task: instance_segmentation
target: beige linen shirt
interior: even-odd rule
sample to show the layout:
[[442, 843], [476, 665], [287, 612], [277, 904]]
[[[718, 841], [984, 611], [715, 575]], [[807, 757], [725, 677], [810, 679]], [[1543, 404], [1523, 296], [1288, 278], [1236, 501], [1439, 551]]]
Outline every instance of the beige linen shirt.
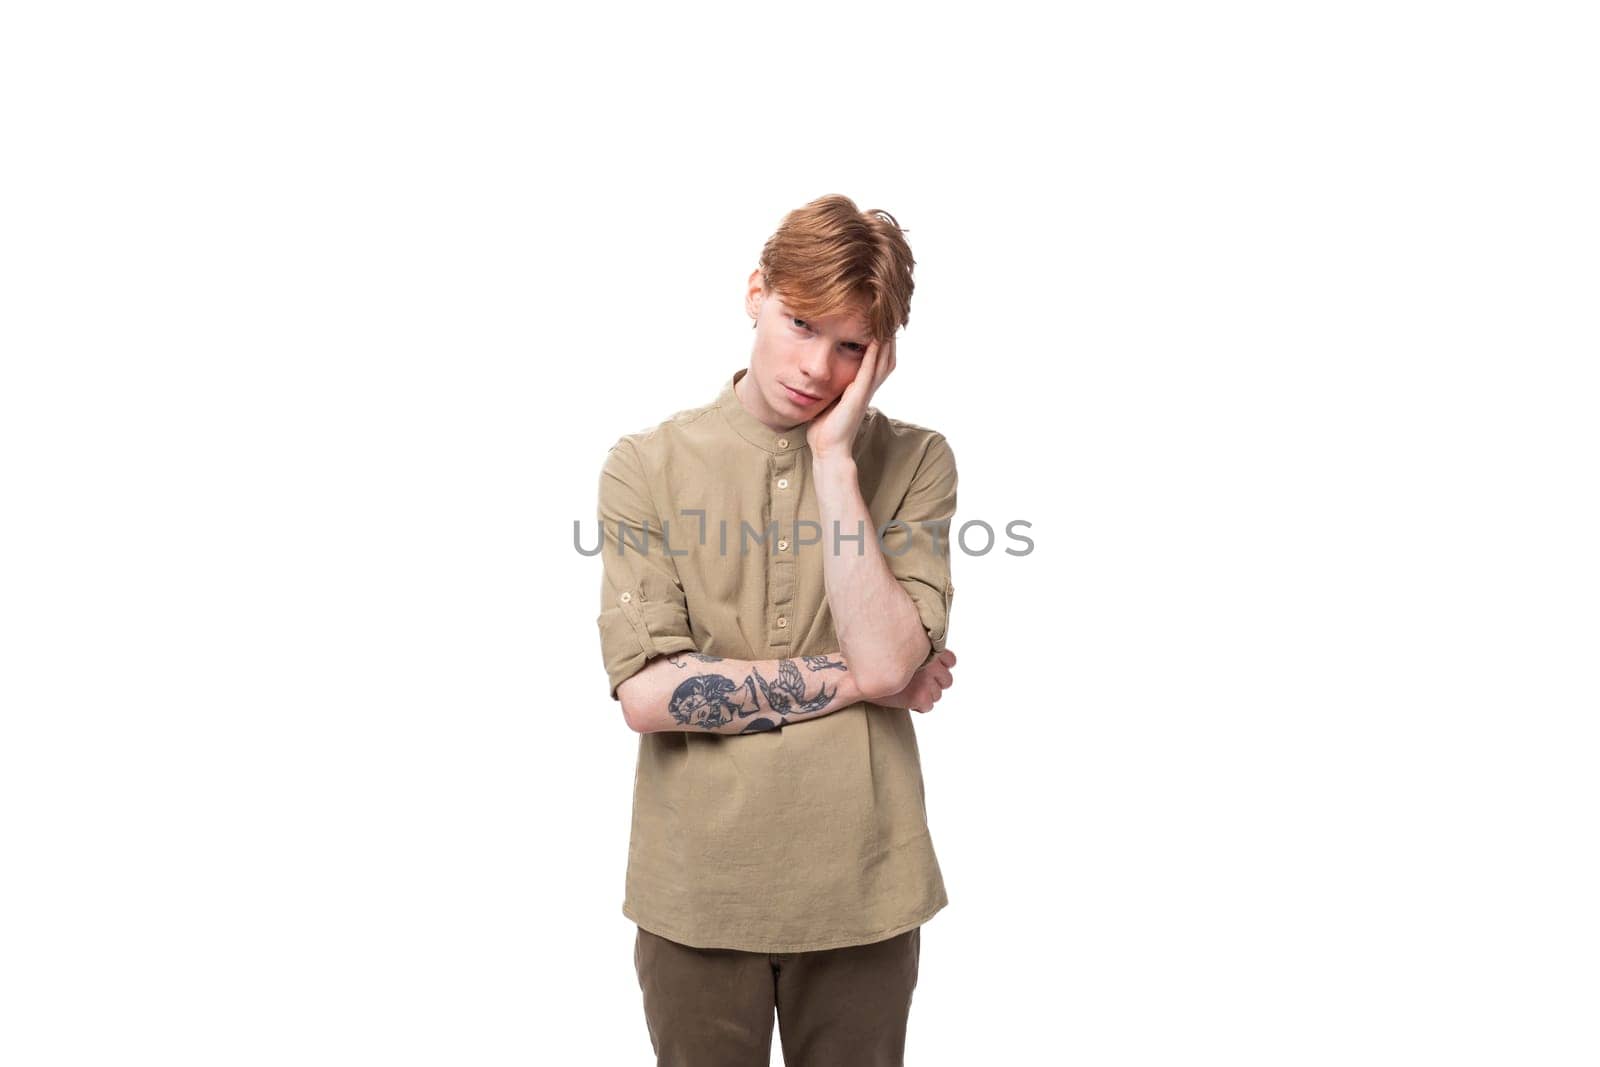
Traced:
[[[918, 746], [910, 710], [860, 702], [823, 716], [752, 734], [671, 731], [640, 734], [623, 914], [653, 933], [690, 946], [788, 953], [878, 942], [924, 923], [948, 902], [927, 824]], [[840, 651], [823, 586], [823, 555], [834, 539], [821, 525], [804, 425], [774, 432], [746, 411], [733, 390], [741, 368], [711, 403], [678, 412], [654, 427], [621, 437], [606, 456], [598, 488], [603, 580], [598, 628], [611, 691], [655, 656], [683, 651], [747, 660], [796, 658]], [[882, 555], [920, 613], [932, 650], [943, 650], [951, 595], [949, 522], [956, 508], [957, 472], [953, 454], [943, 435], [867, 408], [853, 448], [861, 491], [874, 524], [883, 529]], [[839, 543], [843, 552], [872, 549], [877, 534], [843, 529]], [[687, 661], [686, 678], [701, 665]]]

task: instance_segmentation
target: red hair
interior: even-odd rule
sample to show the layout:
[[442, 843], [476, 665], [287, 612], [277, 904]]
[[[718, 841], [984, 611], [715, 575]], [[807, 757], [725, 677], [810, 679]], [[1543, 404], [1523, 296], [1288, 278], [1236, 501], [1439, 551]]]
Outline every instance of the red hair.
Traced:
[[767, 289], [780, 294], [796, 316], [818, 318], [837, 313], [859, 312], [866, 320], [871, 337], [879, 342], [892, 339], [899, 328], [908, 322], [913, 283], [914, 260], [903, 230], [892, 215], [882, 210], [860, 211], [848, 197], [836, 194], [822, 197], [788, 213], [763, 248], [759, 265]]

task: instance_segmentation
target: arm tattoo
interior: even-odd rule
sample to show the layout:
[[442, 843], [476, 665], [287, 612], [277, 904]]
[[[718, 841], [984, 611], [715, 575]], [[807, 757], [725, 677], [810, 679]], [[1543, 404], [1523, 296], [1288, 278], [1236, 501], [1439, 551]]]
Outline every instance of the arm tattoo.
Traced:
[[706, 656], [700, 653], [669, 653], [666, 660], [680, 671], [689, 666], [683, 661], [683, 657], [687, 656], [691, 659], [697, 659], [704, 664], [720, 664], [723, 656]]
[[[829, 690], [825, 683], [819, 683], [817, 694], [806, 696], [806, 679], [792, 659], [780, 659], [778, 663], [776, 678], [768, 680], [754, 667], [741, 684], [723, 674], [707, 673], [693, 675], [677, 686], [669, 701], [669, 711], [676, 723], [714, 730], [732, 721], [758, 716], [738, 732], [747, 733], [776, 729], [788, 723], [791, 717], [821, 711], [836, 697], [838, 689]], [[807, 656], [802, 658], [810, 671], [847, 670], [847, 666], [828, 657]], [[703, 662], [721, 662], [721, 657], [693, 656]], [[687, 667], [678, 655], [668, 659], [680, 668]]]
[[701, 662], [721, 662], [724, 657], [694, 653], [672, 653], [666, 657], [668, 661], [680, 669], [684, 669], [688, 666], [684, 659], [686, 655]]

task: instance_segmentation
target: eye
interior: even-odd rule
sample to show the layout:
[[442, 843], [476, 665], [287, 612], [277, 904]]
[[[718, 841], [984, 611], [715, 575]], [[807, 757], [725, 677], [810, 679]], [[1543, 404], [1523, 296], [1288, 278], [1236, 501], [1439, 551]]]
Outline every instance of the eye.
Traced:
[[865, 346], [855, 343], [846, 343], [844, 347], [849, 350], [854, 354], [860, 356], [864, 356], [866, 350]]
[[809, 330], [810, 328], [808, 324], [803, 320], [797, 317], [793, 317], [792, 320], [796, 326], [802, 329]]

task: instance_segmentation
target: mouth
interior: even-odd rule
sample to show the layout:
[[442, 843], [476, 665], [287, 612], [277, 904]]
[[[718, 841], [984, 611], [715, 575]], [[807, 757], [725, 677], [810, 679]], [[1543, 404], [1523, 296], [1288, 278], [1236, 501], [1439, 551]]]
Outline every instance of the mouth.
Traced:
[[816, 402], [821, 398], [815, 397], [784, 385], [785, 395], [795, 404], [801, 406], [806, 406]]

